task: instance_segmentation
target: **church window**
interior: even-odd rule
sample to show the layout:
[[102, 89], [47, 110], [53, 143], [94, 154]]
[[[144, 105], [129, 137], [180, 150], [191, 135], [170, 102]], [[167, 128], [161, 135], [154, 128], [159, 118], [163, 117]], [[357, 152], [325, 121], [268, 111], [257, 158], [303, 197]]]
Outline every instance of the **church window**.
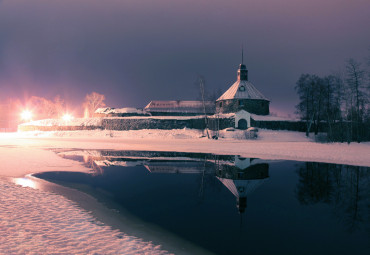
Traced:
[[239, 106], [243, 106], [244, 104], [243, 100], [239, 100]]
[[239, 89], [241, 91], [245, 91], [245, 87], [244, 86], [240, 86]]
[[219, 105], [219, 107], [222, 107], [222, 102], [220, 102]]

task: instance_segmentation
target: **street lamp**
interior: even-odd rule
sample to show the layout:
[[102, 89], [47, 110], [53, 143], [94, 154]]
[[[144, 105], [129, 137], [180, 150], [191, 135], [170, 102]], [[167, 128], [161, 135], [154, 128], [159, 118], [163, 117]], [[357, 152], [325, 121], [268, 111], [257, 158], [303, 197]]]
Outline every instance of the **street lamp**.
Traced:
[[67, 113], [63, 115], [62, 119], [66, 122], [68, 122], [72, 120], [73, 118], [73, 116], [71, 114]]
[[32, 112], [28, 110], [24, 110], [21, 114], [21, 119], [24, 121], [28, 121], [32, 120]]

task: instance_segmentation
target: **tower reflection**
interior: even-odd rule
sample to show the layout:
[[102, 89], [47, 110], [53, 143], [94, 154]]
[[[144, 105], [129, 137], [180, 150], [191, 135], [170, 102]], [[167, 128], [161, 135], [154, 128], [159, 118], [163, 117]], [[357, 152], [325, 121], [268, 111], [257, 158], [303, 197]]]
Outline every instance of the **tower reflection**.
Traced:
[[242, 158], [238, 156], [235, 156], [234, 164], [221, 164], [216, 172], [216, 178], [236, 197], [237, 203], [237, 207], [240, 213], [244, 213], [247, 206], [247, 195], [251, 194], [255, 190], [265, 182], [269, 177], [269, 165], [266, 163], [264, 163], [257, 159]]

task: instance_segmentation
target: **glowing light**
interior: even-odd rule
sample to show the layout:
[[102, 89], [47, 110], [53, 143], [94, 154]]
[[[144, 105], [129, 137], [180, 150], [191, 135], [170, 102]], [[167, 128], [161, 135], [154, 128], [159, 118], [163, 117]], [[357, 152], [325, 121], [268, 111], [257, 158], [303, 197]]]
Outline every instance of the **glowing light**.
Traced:
[[72, 115], [67, 113], [68, 114], [63, 115], [62, 119], [67, 122], [71, 121], [73, 118], [73, 116]]
[[30, 121], [32, 118], [32, 112], [28, 110], [24, 110], [21, 114], [21, 119], [25, 121]]

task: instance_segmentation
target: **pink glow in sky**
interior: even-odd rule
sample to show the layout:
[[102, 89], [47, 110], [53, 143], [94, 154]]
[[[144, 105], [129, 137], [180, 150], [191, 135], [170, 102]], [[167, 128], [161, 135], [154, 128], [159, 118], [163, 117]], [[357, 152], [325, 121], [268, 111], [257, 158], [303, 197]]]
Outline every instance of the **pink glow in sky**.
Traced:
[[197, 74], [205, 76], [207, 89], [224, 91], [236, 80], [236, 70], [241, 60], [240, 49], [243, 42], [245, 51], [245, 62], [249, 70], [250, 80], [271, 102], [271, 107], [283, 111], [293, 112], [297, 99], [294, 89], [295, 83], [301, 73], [313, 73], [324, 75], [343, 67], [345, 59], [352, 57], [361, 61], [369, 56], [370, 36], [367, 29], [370, 22], [370, 0], [311, 0], [266, 0], [244, 1], [240, 0], [220, 1], [180, 1], [160, 0], [156, 1], [80, 0], [2, 0], [0, 6], [0, 99], [10, 96], [27, 98], [33, 95], [54, 98], [58, 93], [67, 101], [77, 105], [81, 104], [86, 94], [95, 91], [106, 95], [106, 104], [115, 107], [143, 107], [151, 100], [197, 99], [198, 91], [194, 84]]

